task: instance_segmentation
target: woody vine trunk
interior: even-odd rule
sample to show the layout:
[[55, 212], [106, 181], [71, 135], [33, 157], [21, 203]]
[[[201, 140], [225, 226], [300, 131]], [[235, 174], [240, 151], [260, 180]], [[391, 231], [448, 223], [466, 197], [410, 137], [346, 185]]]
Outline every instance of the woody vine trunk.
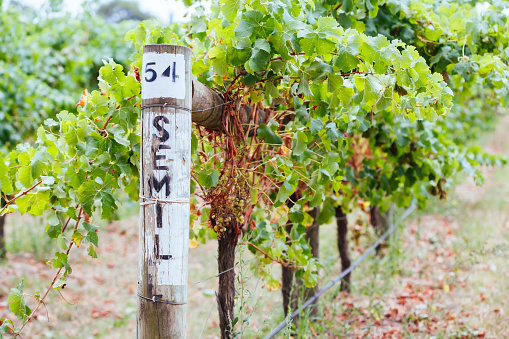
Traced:
[[[299, 299], [301, 304], [308, 299], [315, 295], [318, 288], [318, 284], [311, 288], [305, 288], [301, 279], [296, 279], [294, 285], [294, 277], [295, 269], [284, 266], [282, 268], [282, 285], [283, 305], [285, 316], [287, 316], [289, 311], [291, 312], [299, 307]], [[314, 258], [319, 258], [319, 226], [317, 220], [319, 211], [316, 207], [311, 213], [314, 220], [313, 225], [306, 230], [306, 239], [310, 245], [312, 254]], [[315, 301], [310, 308], [310, 315], [315, 316], [318, 311], [318, 300]], [[292, 222], [286, 224], [286, 233], [290, 233], [292, 229]], [[298, 323], [298, 315], [293, 321], [296, 326]]]
[[[230, 270], [235, 264], [235, 251], [238, 241], [239, 231], [234, 222], [227, 224], [218, 237], [218, 262], [219, 284], [217, 294], [218, 310], [220, 323], [221, 339], [231, 338], [235, 336], [233, 322], [235, 318], [234, 310], [235, 300], [235, 270]], [[192, 80], [192, 121], [198, 125], [216, 131], [224, 131], [224, 127], [222, 122], [224, 109], [226, 104], [220, 95], [195, 79]], [[244, 130], [248, 130], [251, 123], [256, 126], [265, 121], [266, 115], [265, 110], [258, 109], [257, 114], [253, 114], [253, 109], [247, 105], [239, 108]], [[216, 226], [216, 220], [211, 219], [212, 227]], [[251, 131], [257, 131], [255, 126]]]
[[[290, 299], [292, 291], [294, 274], [294, 269], [282, 266], [282, 288], [281, 288], [283, 300], [283, 306], [285, 317], [287, 316], [289, 311], [291, 314], [291, 309], [289, 309], [290, 303]], [[291, 221], [288, 221], [286, 225], [286, 231], [289, 235], [293, 226]], [[287, 244], [292, 240], [288, 238], [287, 240]]]
[[[385, 213], [382, 214], [380, 211], [379, 206], [370, 207], [370, 222], [374, 229], [377, 236], [379, 237], [388, 230], [388, 214], [390, 209]], [[383, 243], [376, 247], [376, 254], [380, 256], [380, 251], [383, 247]]]
[[225, 339], [233, 337], [234, 306], [235, 288], [235, 270], [232, 269], [222, 274], [220, 273], [232, 268], [235, 264], [235, 250], [238, 240], [238, 236], [235, 231], [235, 227], [232, 222], [231, 224], [227, 226], [225, 231], [221, 233], [220, 237], [218, 239], [218, 263], [219, 283], [217, 297], [218, 309], [220, 324], [221, 338]]
[[[342, 271], [346, 270], [351, 265], [351, 261], [348, 248], [347, 227], [348, 225], [347, 216], [344, 212], [341, 206], [335, 208], [335, 213], [337, 225], [337, 243], [341, 261]], [[344, 278], [341, 283], [340, 291], [345, 291], [350, 292], [351, 275], [349, 272]]]

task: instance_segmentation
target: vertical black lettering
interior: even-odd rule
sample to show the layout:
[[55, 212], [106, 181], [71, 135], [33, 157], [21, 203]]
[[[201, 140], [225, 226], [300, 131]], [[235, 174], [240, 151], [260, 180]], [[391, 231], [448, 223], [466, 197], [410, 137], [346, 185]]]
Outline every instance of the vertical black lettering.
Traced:
[[162, 228], [162, 208], [161, 204], [156, 204], [156, 222], [157, 228]]
[[170, 194], [170, 179], [168, 175], [165, 175], [161, 181], [157, 180], [153, 174], [152, 176], [152, 180], [148, 180], [151, 185], [151, 192], [153, 188], [154, 190], [155, 188], [156, 192], [160, 192], [162, 188], [162, 187], [166, 185], [165, 197], [168, 197]]
[[159, 259], [159, 236], [160, 235], [156, 234], [155, 235], [154, 252], [156, 260], [157, 259]]
[[[169, 121], [167, 117], [160, 115], [162, 116], [156, 116], [153, 121], [153, 126], [158, 130], [160, 134], [159, 136], [154, 134], [154, 136], [158, 138], [160, 142], [166, 142], [169, 138], [169, 133], [164, 127], [164, 123], [170, 124], [169, 123]], [[162, 123], [160, 125], [159, 123], [162, 119]]]
[[176, 74], [176, 62], [173, 62], [173, 67], [172, 78], [172, 82], [176, 82], [176, 79], [180, 77], [177, 75]]
[[155, 294], [154, 296], [153, 291], [152, 275], [150, 272], [148, 275], [148, 296], [157, 298], [161, 298], [163, 297], [162, 294]]
[[152, 151], [154, 155], [153, 160], [154, 171], [155, 170], [166, 170], [170, 169], [166, 166], [157, 164], [157, 160], [162, 160], [166, 159], [166, 156], [164, 155], [158, 155], [157, 152], [161, 149], [170, 149], [172, 148], [168, 145], [161, 144], [157, 146], [157, 148], [152, 147]]
[[160, 252], [159, 236], [157, 233], [155, 236], [154, 252], [156, 260], [157, 259], [168, 260], [172, 258], [172, 255], [161, 255]]
[[163, 165], [157, 165], [157, 160], [162, 160], [166, 158], [166, 156], [164, 155], [159, 155], [155, 154], [153, 159], [154, 169], [155, 170], [168, 170], [168, 167]]

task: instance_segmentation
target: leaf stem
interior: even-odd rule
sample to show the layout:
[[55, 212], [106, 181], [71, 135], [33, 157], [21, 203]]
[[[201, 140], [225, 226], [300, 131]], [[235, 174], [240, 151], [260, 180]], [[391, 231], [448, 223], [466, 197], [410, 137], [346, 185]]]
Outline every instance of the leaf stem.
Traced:
[[252, 243], [251, 242], [247, 242], [243, 244], [251, 246], [261, 253], [266, 257], [273, 261], [278, 263], [286, 267], [297, 267], [291, 263], [289, 263], [282, 261], [281, 260], [272, 258], [269, 254], [264, 251]]
[[112, 115], [110, 115], [107, 119], [102, 129], [104, 131], [106, 128], [108, 124], [112, 117]]
[[0, 214], [3, 213], [7, 206], [14, 202], [15, 200], [27, 194], [36, 187], [42, 183], [42, 180], [41, 180], [28, 189], [21, 193], [17, 196], [6, 202], [2, 209], [1, 211], [0, 209]]
[[[44, 304], [44, 300], [47, 296], [55, 283], [60, 274], [60, 273], [64, 267], [60, 267], [62, 268], [59, 268], [50, 285], [44, 294], [35, 308], [27, 319], [23, 324], [19, 331], [14, 337], [15, 338], [19, 336], [21, 338], [20, 334], [23, 329], [28, 323], [41, 305], [42, 304]], [[75, 228], [76, 229], [81, 219], [81, 216], [83, 209], [81, 208], [78, 216]], [[74, 243], [74, 241], [75, 240], [71, 241], [68, 248], [66, 252], [66, 255], [68, 255]]]

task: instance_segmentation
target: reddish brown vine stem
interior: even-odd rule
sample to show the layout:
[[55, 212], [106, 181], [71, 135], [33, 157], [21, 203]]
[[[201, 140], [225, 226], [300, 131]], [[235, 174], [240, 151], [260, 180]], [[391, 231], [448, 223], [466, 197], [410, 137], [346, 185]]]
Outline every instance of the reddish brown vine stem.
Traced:
[[234, 83], [238, 80], [240, 76], [246, 73], [246, 70], [243, 70], [235, 77], [229, 85], [225, 93], [226, 93], [226, 99], [230, 98], [229, 97], [230, 91]]
[[71, 217], [69, 217], [66, 222], [62, 230], [62, 234], [64, 233], [71, 219]]
[[[283, 60], [282, 57], [275, 57], [277, 58], [270, 59], [269, 62], [280, 60]], [[300, 53], [292, 53], [289, 55], [294, 56], [303, 55], [306, 53], [302, 52]]]
[[[19, 331], [14, 337], [14, 338], [19, 337], [21, 338], [20, 334], [23, 329], [28, 323], [41, 305], [42, 304], [43, 304], [45, 299], [49, 293], [56, 281], [59, 277], [61, 272], [64, 267], [60, 267], [62, 268], [59, 268], [50, 285], [44, 294], [35, 308], [27, 319], [23, 324]], [[80, 221], [83, 208], [81, 208], [79, 212], [75, 227], [75, 229], [77, 229]], [[67, 257], [74, 243], [74, 240], [72, 240], [69, 245], [68, 249], [67, 249], [66, 253]]]
[[6, 207], [12, 203], [17, 199], [27, 194], [36, 187], [42, 183], [42, 180], [41, 180], [28, 189], [21, 193], [17, 196], [6, 202], [2, 210], [0, 211], [3, 211]]
[[102, 129], [103, 130], [105, 130], [108, 124], [112, 117], [112, 115], [110, 115], [107, 119]]

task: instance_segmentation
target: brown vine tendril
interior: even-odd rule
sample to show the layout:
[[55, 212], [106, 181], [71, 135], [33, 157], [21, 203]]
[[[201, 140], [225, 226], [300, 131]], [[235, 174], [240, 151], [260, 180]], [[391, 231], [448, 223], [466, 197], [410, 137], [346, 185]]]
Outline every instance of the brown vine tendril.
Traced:
[[[27, 319], [23, 324], [19, 331], [14, 337], [14, 338], [19, 337], [21, 338], [20, 334], [21, 332], [29, 322], [42, 304], [43, 304], [45, 299], [59, 277], [61, 272], [64, 267], [60, 267], [62, 268], [59, 268], [52, 281], [45, 293], [39, 301], [39, 302], [35, 308]], [[78, 227], [83, 209], [84, 208], [80, 208], [75, 227], [75, 231]], [[66, 255], [68, 255], [74, 243], [74, 239], [70, 243], [68, 248], [66, 252]]]

